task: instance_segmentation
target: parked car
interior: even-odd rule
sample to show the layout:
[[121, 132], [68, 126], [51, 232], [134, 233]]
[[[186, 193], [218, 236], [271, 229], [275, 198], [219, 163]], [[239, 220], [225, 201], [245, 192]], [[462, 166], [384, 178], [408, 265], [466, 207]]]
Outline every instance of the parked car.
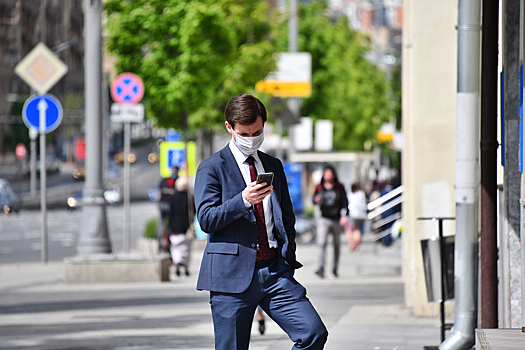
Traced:
[[11, 185], [7, 179], [0, 179], [0, 207], [4, 213], [9, 214], [14, 212], [17, 213], [19, 212], [21, 205], [20, 200], [18, 196], [13, 189]]
[[[62, 165], [62, 161], [60, 159], [53, 155], [47, 155], [46, 158], [46, 173], [50, 175], [60, 173]], [[29, 161], [24, 168], [24, 170], [26, 174], [30, 174], [31, 170], [31, 164]], [[40, 174], [40, 159], [36, 159], [35, 167], [37, 174]]]
[[[53, 155], [49, 155], [47, 156], [46, 157], [46, 173], [49, 174], [55, 174], [60, 172], [62, 163], [60, 159]], [[40, 172], [40, 160], [37, 160], [36, 164], [36, 168], [37, 172]]]
[[[106, 188], [103, 195], [105, 200], [107, 204], [116, 205], [122, 203], [122, 194], [120, 189], [117, 185], [110, 188]], [[72, 195], [68, 197], [67, 202], [67, 206], [69, 210], [74, 210], [79, 209], [82, 205], [82, 200], [83, 194], [82, 190], [78, 191], [75, 191]]]

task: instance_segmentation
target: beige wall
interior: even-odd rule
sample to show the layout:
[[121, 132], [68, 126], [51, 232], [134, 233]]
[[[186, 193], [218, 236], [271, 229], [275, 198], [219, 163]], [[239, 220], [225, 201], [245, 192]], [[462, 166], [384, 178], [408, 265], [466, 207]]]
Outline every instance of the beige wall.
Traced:
[[[454, 216], [455, 207], [454, 196], [455, 168], [455, 142], [457, 59], [457, 1], [405, 0], [404, 5], [402, 68], [402, 84], [403, 130], [405, 142], [402, 157], [403, 183], [406, 187], [405, 200], [403, 208], [405, 228], [403, 240], [403, 275], [405, 283], [405, 303], [419, 316], [437, 316], [439, 312], [438, 303], [428, 303], [427, 299], [420, 243], [421, 239], [437, 236], [438, 223], [418, 221], [417, 217], [428, 216]], [[445, 235], [453, 234], [455, 222], [447, 222], [444, 227]], [[454, 310], [447, 310], [448, 315]]]

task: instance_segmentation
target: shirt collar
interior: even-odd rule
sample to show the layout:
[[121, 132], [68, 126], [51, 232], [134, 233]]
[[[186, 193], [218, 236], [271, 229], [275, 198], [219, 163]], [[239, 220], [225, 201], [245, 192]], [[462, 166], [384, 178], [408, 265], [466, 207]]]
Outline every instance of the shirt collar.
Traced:
[[[247, 158], [251, 155], [249, 155], [244, 154], [241, 150], [240, 152], [239, 148], [234, 144], [233, 137], [229, 143], [230, 150], [231, 150], [234, 157], [239, 165], [245, 163]], [[260, 159], [259, 158], [258, 153], [256, 150], [252, 155], [255, 160], [255, 164], [260, 163]]]

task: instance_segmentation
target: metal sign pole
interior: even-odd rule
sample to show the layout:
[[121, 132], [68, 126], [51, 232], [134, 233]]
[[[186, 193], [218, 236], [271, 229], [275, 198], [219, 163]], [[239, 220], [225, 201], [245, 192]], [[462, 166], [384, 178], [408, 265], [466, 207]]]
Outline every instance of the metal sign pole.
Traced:
[[447, 296], [445, 290], [445, 283], [444, 279], [446, 278], [444, 274], [446, 270], [445, 263], [445, 248], [443, 232], [443, 218], [439, 218], [438, 221], [439, 245], [440, 247], [440, 283], [441, 296], [440, 309], [441, 333], [441, 342], [445, 341], [445, 332], [446, 328], [445, 319], [445, 303]]
[[36, 141], [38, 134], [38, 130], [37, 130], [33, 128], [29, 128], [29, 135], [31, 140], [30, 145], [30, 153], [31, 151], [30, 160], [30, 189], [31, 197], [35, 197], [36, 195]]
[[130, 164], [129, 160], [130, 148], [130, 122], [125, 122], [124, 125], [124, 238], [124, 250], [127, 255], [130, 250], [130, 229], [129, 225], [130, 213]]
[[[60, 123], [62, 119], [62, 108], [60, 102], [51, 95], [44, 95], [48, 91], [67, 73], [68, 67], [46, 46], [44, 42], [39, 42], [15, 67], [14, 72], [35, 91], [39, 95], [34, 95], [28, 99], [24, 105], [22, 115], [25, 123], [30, 129], [30, 135], [33, 133], [32, 128], [37, 128], [35, 121], [37, 111], [39, 123], [38, 127], [40, 134], [40, 155], [41, 197], [42, 223], [42, 261], [47, 263], [47, 222], [46, 217], [47, 213], [46, 202], [46, 158], [45, 141], [46, 133], [54, 130]], [[35, 171], [31, 171], [31, 193], [33, 196], [36, 186]], [[31, 156], [33, 161], [35, 155], [34, 148], [36, 145], [36, 134], [35, 137], [31, 137], [33, 151]], [[43, 71], [50, 72], [43, 78], [38, 76], [33, 73]], [[35, 111], [33, 103], [39, 100]], [[49, 129], [46, 123], [49, 118], [50, 124]], [[45, 31], [43, 31], [42, 37], [45, 37]]]
[[46, 111], [48, 106], [43, 97], [38, 104], [39, 116], [40, 142], [40, 179], [41, 201], [42, 225], [42, 237], [41, 258], [42, 262], [47, 262], [48, 259], [47, 254], [47, 218], [46, 195], [46, 138]]
[[129, 159], [130, 151], [130, 126], [131, 122], [141, 122], [144, 117], [144, 105], [137, 103], [142, 99], [144, 92], [144, 85], [140, 77], [133, 73], [125, 72], [117, 76], [112, 83], [110, 92], [112, 97], [115, 102], [111, 108], [111, 121], [123, 123], [124, 131], [124, 229], [123, 245], [125, 253], [129, 255], [130, 249], [130, 163]]

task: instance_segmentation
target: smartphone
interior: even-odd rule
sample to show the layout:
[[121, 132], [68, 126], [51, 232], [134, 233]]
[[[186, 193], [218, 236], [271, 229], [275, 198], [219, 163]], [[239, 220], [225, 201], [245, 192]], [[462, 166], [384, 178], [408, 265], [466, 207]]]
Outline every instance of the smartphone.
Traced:
[[261, 183], [265, 183], [268, 184], [260, 189], [263, 189], [271, 185], [273, 181], [274, 173], [272, 172], [268, 172], [270, 173], [262, 173], [258, 175], [257, 180], [257, 184]]

